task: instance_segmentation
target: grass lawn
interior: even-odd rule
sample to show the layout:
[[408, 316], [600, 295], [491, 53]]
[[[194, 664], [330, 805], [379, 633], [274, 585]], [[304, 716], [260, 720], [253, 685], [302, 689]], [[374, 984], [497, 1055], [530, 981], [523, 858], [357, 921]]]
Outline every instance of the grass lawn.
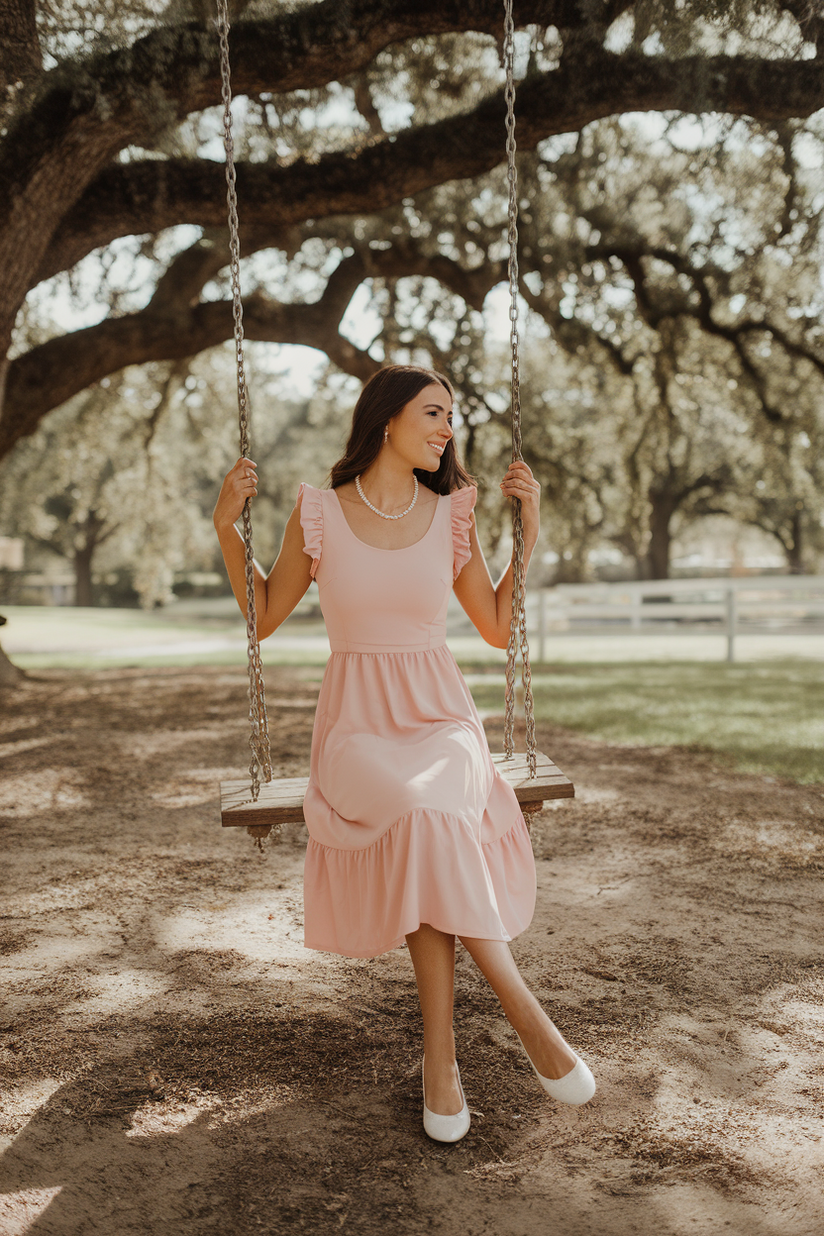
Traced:
[[[707, 748], [741, 769], [788, 777], [801, 782], [824, 782], [824, 659], [804, 656], [727, 662], [692, 659], [706, 648], [700, 637], [667, 642], [668, 659], [648, 643], [647, 660], [638, 659], [639, 643], [579, 638], [574, 648], [558, 643], [559, 662], [533, 667], [537, 717], [613, 742]], [[4, 607], [8, 622], [0, 634], [1, 642], [16, 663], [33, 674], [42, 669], [98, 670], [102, 668], [246, 664], [245, 626], [231, 597], [184, 603], [155, 612], [34, 607]], [[319, 678], [329, 652], [322, 621], [307, 603], [263, 646], [264, 664], [301, 666]], [[503, 653], [458, 630], [449, 643], [467, 675], [479, 708], [503, 711]]]
[[[563, 664], [549, 671], [539, 666], [532, 674], [537, 717], [608, 741], [657, 746], [678, 745], [710, 750], [739, 769], [786, 777], [803, 783], [824, 782], [824, 663], [785, 660], [731, 665], [688, 662], [616, 664]], [[465, 668], [479, 708], [504, 707], [501, 675], [473, 674]]]

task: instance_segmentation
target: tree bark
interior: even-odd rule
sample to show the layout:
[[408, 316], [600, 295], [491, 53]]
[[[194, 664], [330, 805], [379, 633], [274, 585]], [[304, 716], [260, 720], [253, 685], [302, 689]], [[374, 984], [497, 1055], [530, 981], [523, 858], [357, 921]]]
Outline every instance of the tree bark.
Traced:
[[13, 664], [0, 646], [0, 688], [12, 687], [16, 685], [23, 679], [24, 675], [23, 671]]
[[42, 59], [36, 22], [36, 0], [0, 0], [0, 94], [20, 82], [25, 84], [37, 76], [42, 70]]
[[[63, 63], [42, 76], [32, 101], [11, 117], [0, 150], [0, 354], [6, 356], [18, 310], [32, 284], [121, 235], [154, 232], [188, 221], [203, 227], [224, 222], [223, 170], [218, 163], [157, 158], [114, 165], [115, 156], [128, 145], [154, 146], [159, 136], [190, 113], [220, 103], [217, 39], [212, 25], [192, 22], [158, 28], [128, 47]], [[516, 24], [556, 25], [566, 43], [559, 67], [521, 84], [518, 93], [519, 146], [529, 150], [550, 134], [578, 130], [596, 118], [631, 111], [716, 111], [774, 121], [807, 116], [824, 106], [824, 76], [818, 61], [719, 56], [676, 58], [609, 52], [594, 36], [592, 6], [576, 0], [517, 0]], [[475, 111], [371, 142], [358, 152], [339, 151], [313, 163], [301, 160], [287, 168], [255, 165], [240, 169], [241, 211], [245, 227], [343, 214], [372, 213], [431, 186], [485, 172], [500, 163], [503, 149], [503, 101], [499, 93], [482, 101]], [[232, 32], [233, 81], [236, 93], [282, 92], [325, 85], [363, 70], [387, 45], [420, 36], [472, 31], [501, 35], [501, 7], [498, 0], [324, 0], [263, 19], [237, 23]], [[600, 7], [601, 27], [630, 6], [628, 0], [615, 0]]]
[[787, 551], [788, 569], [790, 574], [804, 574], [804, 523], [803, 519], [804, 511], [796, 506], [791, 519], [791, 528], [790, 543]]
[[[203, 282], [221, 268], [224, 254], [197, 246], [181, 255], [172, 266], [181, 268], [179, 282], [171, 269], [161, 280], [149, 306], [139, 313], [109, 319], [84, 330], [53, 338], [11, 362], [6, 388], [6, 404], [0, 424], [0, 459], [20, 438], [33, 432], [48, 411], [107, 375], [131, 364], [187, 358], [232, 337], [233, 327], [231, 302], [191, 303]], [[423, 253], [410, 242], [401, 242], [388, 250], [361, 250], [343, 259], [330, 276], [320, 300], [307, 304], [278, 304], [258, 293], [244, 300], [244, 328], [249, 340], [302, 344], [323, 350], [339, 368], [365, 382], [380, 364], [340, 334], [339, 325], [358, 286], [365, 278], [424, 275], [435, 278], [479, 310], [489, 290], [506, 275], [503, 262], [490, 262], [472, 271], [441, 255]]]
[[114, 531], [113, 527], [106, 529], [105, 520], [99, 517], [95, 510], [89, 510], [77, 531], [82, 535], [82, 543], [74, 549], [73, 562], [75, 577], [75, 592], [74, 605], [78, 607], [90, 607], [94, 605], [94, 594], [92, 570], [93, 557], [97, 549]]
[[[130, 46], [63, 63], [44, 75], [34, 101], [10, 117], [0, 150], [0, 355], [7, 355], [17, 313], [29, 289], [37, 282], [45, 253], [61, 221], [86, 188], [126, 145], [153, 146], [158, 135], [191, 112], [220, 103], [218, 41], [213, 24], [188, 23], [175, 27], [161, 26]], [[497, 30], [501, 23], [498, 0], [475, 0], [471, 6], [456, 0], [325, 0], [263, 20], [240, 23], [232, 29], [233, 75], [236, 91], [291, 90], [329, 83], [366, 66], [387, 44], [416, 36], [472, 29], [475, 20], [483, 30]], [[557, 20], [564, 0], [520, 0], [518, 21]]]

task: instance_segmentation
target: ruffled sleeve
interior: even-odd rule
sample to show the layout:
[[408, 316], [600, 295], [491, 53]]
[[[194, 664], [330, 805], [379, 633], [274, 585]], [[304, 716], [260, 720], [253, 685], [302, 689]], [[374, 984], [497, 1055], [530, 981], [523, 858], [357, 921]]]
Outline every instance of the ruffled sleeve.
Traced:
[[470, 536], [472, 521], [471, 517], [477, 498], [477, 488], [472, 485], [451, 492], [451, 508], [453, 551], [453, 582], [464, 566], [471, 559]]
[[312, 560], [310, 575], [314, 579], [322, 554], [323, 526], [323, 515], [321, 491], [305, 483], [301, 483], [297, 495], [297, 501], [300, 505], [300, 521], [304, 538], [304, 551]]

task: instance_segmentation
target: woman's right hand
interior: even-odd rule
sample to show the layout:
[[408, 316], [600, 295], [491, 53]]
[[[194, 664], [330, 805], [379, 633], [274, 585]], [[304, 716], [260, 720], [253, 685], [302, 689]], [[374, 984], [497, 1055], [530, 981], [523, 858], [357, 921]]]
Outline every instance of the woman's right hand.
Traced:
[[246, 500], [257, 495], [257, 483], [256, 464], [249, 459], [240, 458], [225, 476], [215, 508], [213, 516], [214, 525], [218, 530], [232, 526], [241, 516]]

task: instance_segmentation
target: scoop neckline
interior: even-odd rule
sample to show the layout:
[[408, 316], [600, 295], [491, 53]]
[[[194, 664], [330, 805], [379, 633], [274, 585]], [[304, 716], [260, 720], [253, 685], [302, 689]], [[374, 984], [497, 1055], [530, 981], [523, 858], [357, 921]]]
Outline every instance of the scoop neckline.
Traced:
[[386, 547], [373, 546], [363, 541], [354, 531], [349, 524], [337, 491], [333, 488], [330, 492], [334, 494], [341, 517], [350, 534], [357, 543], [366, 548], [383, 553], [398, 553], [413, 549], [422, 544], [430, 534], [436, 520], [441, 500], [451, 495], [439, 495], [433, 511], [433, 515], [429, 525], [423, 536], [410, 545], [393, 549]]

